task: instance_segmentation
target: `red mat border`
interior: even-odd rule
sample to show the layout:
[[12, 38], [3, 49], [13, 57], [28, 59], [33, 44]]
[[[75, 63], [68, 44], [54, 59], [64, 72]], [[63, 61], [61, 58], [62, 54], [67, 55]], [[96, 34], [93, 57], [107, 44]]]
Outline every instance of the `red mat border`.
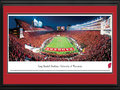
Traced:
[[[3, 6], [3, 84], [117, 84], [117, 6]], [[113, 15], [113, 73], [111, 74], [8, 74], [7, 71], [7, 35], [7, 14], [10, 13], [112, 13]]]

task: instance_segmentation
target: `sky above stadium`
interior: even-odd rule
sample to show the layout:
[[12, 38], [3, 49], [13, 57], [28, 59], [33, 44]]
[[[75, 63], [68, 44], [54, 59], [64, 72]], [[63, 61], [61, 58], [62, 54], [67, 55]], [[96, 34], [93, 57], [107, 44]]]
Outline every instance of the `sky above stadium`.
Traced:
[[35, 19], [39, 21], [42, 21], [44, 27], [45, 26], [50, 26], [54, 29], [56, 30], [56, 27], [59, 26], [65, 26], [66, 27], [68, 25], [72, 25], [81, 24], [89, 21], [94, 20], [98, 18], [100, 18], [100, 16], [9, 16], [9, 28], [11, 29], [16, 28], [16, 25], [15, 18], [18, 19], [22, 20], [30, 24], [32, 24], [32, 21]]

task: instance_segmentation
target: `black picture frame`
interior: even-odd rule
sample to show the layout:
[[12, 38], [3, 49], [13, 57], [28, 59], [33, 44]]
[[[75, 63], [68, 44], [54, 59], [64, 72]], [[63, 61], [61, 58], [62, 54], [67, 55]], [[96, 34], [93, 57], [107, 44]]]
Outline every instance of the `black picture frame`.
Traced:
[[[119, 37], [120, 39], [120, 33], [119, 35], [120, 31], [120, 0], [73, 0], [75, 1], [71, 0], [1, 0], [0, 3], [0, 43], [1, 41], [0, 48], [0, 56], [1, 54], [0, 59], [0, 89], [29, 89], [55, 89], [55, 90], [59, 89], [63, 90], [61, 89], [70, 89], [68, 90], [72, 89], [74, 90], [83, 89], [120, 89], [120, 63], [119, 65], [120, 61], [120, 57], [119, 55], [120, 51], [119, 46], [120, 46], [120, 42]], [[24, 84], [20, 85], [4, 85], [3, 82], [3, 7], [4, 5], [8, 5], [9, 6], [14, 5], [12, 6], [16, 5], [18, 6], [21, 5], [25, 6], [28, 5], [34, 6], [32, 5], [38, 5], [45, 6], [43, 5], [52, 6], [61, 6], [65, 5], [67, 6], [71, 5], [75, 6], [76, 5], [84, 6], [86, 5], [91, 6], [104, 5], [102, 6], [107, 5], [107, 6], [112, 5], [117, 5], [117, 85], [102, 85], [104, 84], [100, 85], [72, 85], [64, 84], [60, 85], [56, 84], [47, 85], [41, 84], [43, 85], [22, 85]]]

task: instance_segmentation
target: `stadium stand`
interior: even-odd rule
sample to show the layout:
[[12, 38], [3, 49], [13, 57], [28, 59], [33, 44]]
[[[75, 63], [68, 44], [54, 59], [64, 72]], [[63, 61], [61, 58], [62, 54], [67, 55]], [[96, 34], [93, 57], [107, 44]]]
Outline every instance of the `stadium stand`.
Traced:
[[[41, 35], [32, 36], [30, 32], [28, 32], [24, 33], [25, 38], [24, 39], [20, 39], [11, 34], [9, 36], [9, 60], [12, 61], [23, 61], [27, 60], [32, 61], [110, 61], [111, 59], [111, 38], [107, 35], [100, 35], [100, 31], [67, 31], [65, 32], [54, 32]], [[71, 55], [63, 57], [59, 56], [59, 57], [54, 55], [50, 55], [42, 52], [43, 53], [34, 53], [31, 51], [24, 48], [25, 43], [26, 44], [30, 45], [34, 47], [40, 47], [45, 40], [51, 37], [53, 37], [57, 35], [66, 36], [71, 37], [76, 40], [78, 44], [85, 43], [83, 44], [87, 45], [84, 52], [84, 55], [77, 55], [73, 57], [71, 57]], [[33, 34], [37, 34], [37, 31], [36, 33]]]
[[17, 19], [14, 20], [16, 21], [17, 25], [21, 25], [19, 26], [21, 27], [25, 30], [23, 31], [37, 31], [35, 30], [40, 31], [45, 31], [49, 30], [52, 31], [53, 29], [51, 27], [45, 26], [43, 28], [39, 28], [33, 27], [33, 26], [29, 24], [24, 21]]

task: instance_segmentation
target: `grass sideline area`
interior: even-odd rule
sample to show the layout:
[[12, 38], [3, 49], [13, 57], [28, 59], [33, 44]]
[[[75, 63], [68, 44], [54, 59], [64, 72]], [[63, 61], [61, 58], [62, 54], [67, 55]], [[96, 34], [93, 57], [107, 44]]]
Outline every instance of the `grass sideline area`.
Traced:
[[[71, 43], [70, 42], [68, 38], [67, 37], [57, 36], [53, 38], [51, 42], [47, 45], [46, 46], [44, 49], [44, 50], [43, 52], [50, 53], [58, 54], [61, 55], [74, 53], [78, 53], [79, 52], [77, 48]], [[53, 48], [59, 48], [57, 49], [62, 48], [74, 48], [74, 50], [70, 51], [51, 51], [45, 50], [45, 48], [48, 48], [46, 47]]]

